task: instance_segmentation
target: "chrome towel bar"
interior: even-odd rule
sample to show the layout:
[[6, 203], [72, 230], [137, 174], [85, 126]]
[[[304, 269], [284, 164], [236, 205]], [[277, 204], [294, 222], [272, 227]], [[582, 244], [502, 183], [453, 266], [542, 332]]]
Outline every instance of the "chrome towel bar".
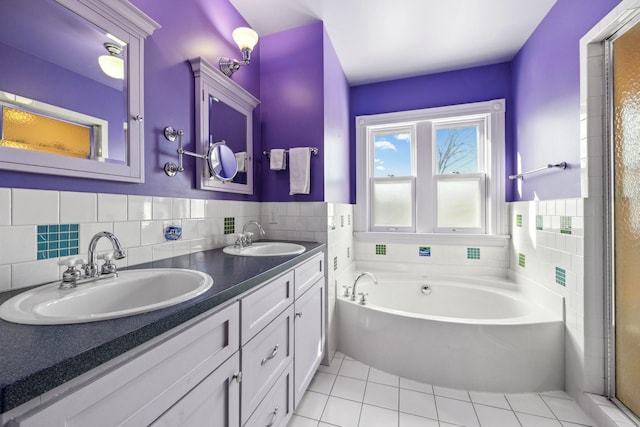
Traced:
[[510, 180], [523, 179], [525, 175], [531, 174], [543, 171], [548, 169], [557, 168], [563, 170], [567, 168], [567, 162], [559, 162], [561, 163], [553, 164], [548, 164], [545, 166], [535, 169], [520, 173], [521, 174], [511, 175], [509, 177]]

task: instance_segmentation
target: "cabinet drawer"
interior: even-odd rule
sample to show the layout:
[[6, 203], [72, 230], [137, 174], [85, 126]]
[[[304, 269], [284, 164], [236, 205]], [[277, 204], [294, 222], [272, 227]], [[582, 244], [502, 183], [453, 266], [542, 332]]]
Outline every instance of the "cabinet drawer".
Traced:
[[168, 335], [157, 344], [131, 360], [113, 368], [77, 391], [66, 394], [51, 404], [27, 413], [15, 420], [15, 425], [23, 427], [54, 425], [90, 426], [95, 427], [121, 425], [132, 426], [149, 425], [196, 385], [239, 349], [239, 304], [234, 304], [205, 318], [186, 328]]
[[284, 372], [283, 372], [269, 392], [258, 406], [245, 425], [245, 427], [285, 427], [293, 412], [293, 365], [291, 362]]
[[299, 297], [319, 279], [324, 277], [324, 254], [318, 254], [305, 262], [299, 266], [295, 268], [295, 298]]
[[242, 314], [241, 327], [241, 338], [243, 346], [247, 342], [281, 313], [293, 302], [293, 290], [294, 276], [292, 271], [290, 271], [267, 284], [241, 300], [241, 310]]
[[293, 305], [286, 310], [244, 346], [241, 351], [243, 379], [241, 385], [241, 417], [243, 425], [265, 396], [276, 380], [293, 359]]

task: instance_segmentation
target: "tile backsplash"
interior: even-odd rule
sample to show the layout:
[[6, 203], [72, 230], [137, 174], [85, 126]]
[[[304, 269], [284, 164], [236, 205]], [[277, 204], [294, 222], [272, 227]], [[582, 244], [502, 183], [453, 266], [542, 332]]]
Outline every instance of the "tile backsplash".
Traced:
[[[235, 236], [224, 233], [232, 228], [260, 218], [260, 203], [145, 196], [1, 188], [0, 196], [0, 291], [38, 284], [59, 279], [61, 270], [57, 263], [61, 257], [76, 255], [86, 257], [90, 239], [99, 231], [108, 231], [116, 234], [127, 253], [127, 257], [115, 263], [122, 267], [224, 246], [233, 243]], [[182, 238], [174, 241], [165, 240], [164, 231], [167, 226], [182, 226]], [[98, 245], [98, 252], [111, 251], [111, 245], [103, 239]]]

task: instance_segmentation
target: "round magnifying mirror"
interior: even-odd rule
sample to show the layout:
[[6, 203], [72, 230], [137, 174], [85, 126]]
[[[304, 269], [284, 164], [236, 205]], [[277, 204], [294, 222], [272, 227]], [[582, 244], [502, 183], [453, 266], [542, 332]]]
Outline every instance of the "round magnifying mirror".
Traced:
[[226, 146], [224, 141], [213, 143], [211, 143], [206, 158], [210, 174], [210, 176], [214, 177], [222, 181], [231, 181], [236, 176], [238, 169], [237, 162], [233, 151], [227, 146]]

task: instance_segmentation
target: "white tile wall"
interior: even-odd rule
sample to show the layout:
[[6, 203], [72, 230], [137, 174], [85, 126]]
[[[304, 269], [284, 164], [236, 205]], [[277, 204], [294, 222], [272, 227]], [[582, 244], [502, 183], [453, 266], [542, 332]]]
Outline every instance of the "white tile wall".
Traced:
[[[37, 225], [62, 224], [79, 224], [79, 236], [80, 256], [86, 257], [90, 238], [99, 231], [109, 231], [116, 234], [127, 253], [127, 258], [116, 263], [121, 267], [220, 247], [233, 243], [235, 236], [223, 234], [223, 217], [234, 216], [238, 231], [247, 221], [260, 219], [260, 204], [253, 202], [224, 201], [128, 195], [0, 188], [0, 291], [34, 285], [59, 279], [63, 268], [57, 266], [58, 259], [36, 260], [36, 245]], [[163, 231], [167, 225], [183, 225], [183, 238], [178, 241], [166, 242]], [[97, 247], [98, 252], [113, 250], [108, 241], [102, 238]], [[316, 233], [311, 233], [309, 237], [316, 237]]]
[[12, 189], [12, 225], [58, 224], [59, 220], [59, 192], [55, 191], [18, 189]]

